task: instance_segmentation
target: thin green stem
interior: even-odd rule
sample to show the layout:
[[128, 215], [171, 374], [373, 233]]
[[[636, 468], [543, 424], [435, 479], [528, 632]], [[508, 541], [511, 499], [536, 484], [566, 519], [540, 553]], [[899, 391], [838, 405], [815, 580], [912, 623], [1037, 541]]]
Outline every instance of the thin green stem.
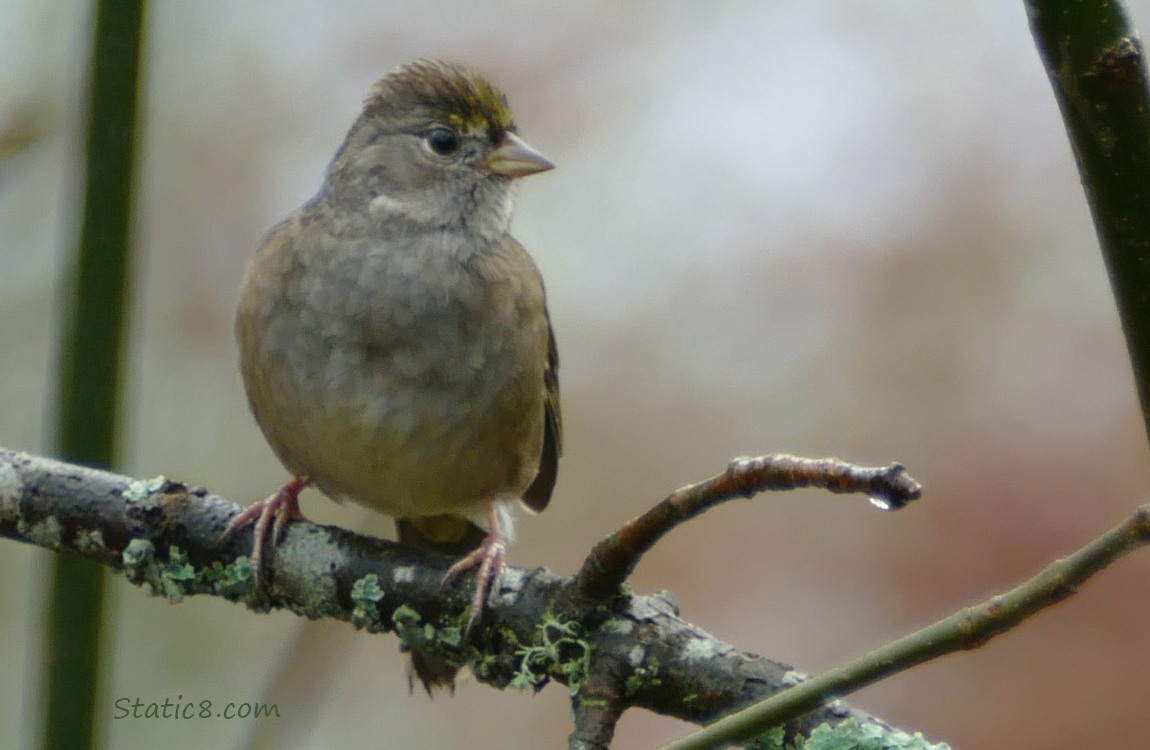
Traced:
[[992, 638], [1011, 629], [1026, 619], [1072, 595], [1082, 583], [1121, 557], [1150, 542], [1150, 505], [1144, 505], [1123, 522], [1069, 556], [1055, 561], [1037, 575], [1010, 591], [968, 608], [818, 676], [774, 695], [667, 746], [662, 750], [703, 750], [734, 741], [751, 739], [770, 729], [829, 702], [896, 673], [946, 654], [980, 647]]
[[[91, 465], [110, 466], [116, 461], [121, 367], [126, 326], [134, 143], [144, 0], [101, 0], [97, 5], [90, 73], [83, 215], [78, 253], [63, 308], [64, 329], [60, 343], [56, 442], [62, 457]], [[53, 560], [52, 587], [45, 647], [42, 748], [89, 748], [94, 746], [103, 600], [103, 575], [100, 567], [78, 558], [59, 556]]]

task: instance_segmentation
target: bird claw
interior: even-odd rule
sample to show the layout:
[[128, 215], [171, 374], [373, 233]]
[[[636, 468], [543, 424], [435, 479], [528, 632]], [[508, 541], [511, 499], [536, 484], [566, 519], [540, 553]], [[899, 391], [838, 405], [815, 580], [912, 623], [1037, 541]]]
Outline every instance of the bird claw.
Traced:
[[468, 632], [476, 621], [480, 618], [492, 591], [498, 587], [505, 569], [506, 539], [499, 531], [492, 531], [484, 539], [481, 545], [451, 566], [443, 578], [441, 585], [448, 584], [470, 568], [477, 568], [475, 590], [471, 611], [466, 628]]
[[299, 494], [311, 483], [307, 477], [295, 477], [281, 487], [270, 497], [252, 504], [233, 517], [220, 537], [221, 543], [239, 529], [254, 521], [253, 545], [250, 557], [254, 587], [259, 590], [264, 553], [265, 541], [271, 526], [272, 547], [278, 544], [288, 522], [294, 520], [308, 521], [299, 506]]

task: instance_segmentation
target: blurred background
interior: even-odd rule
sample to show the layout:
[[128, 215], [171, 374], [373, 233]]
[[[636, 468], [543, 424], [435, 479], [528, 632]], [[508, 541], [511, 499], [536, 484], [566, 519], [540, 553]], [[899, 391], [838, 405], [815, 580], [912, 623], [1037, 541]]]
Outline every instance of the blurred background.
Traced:
[[[148, 25], [137, 213], [136, 291], [130, 352], [125, 472], [147, 477], [162, 473], [246, 503], [269, 494], [285, 477], [248, 414], [235, 366], [230, 324], [243, 266], [266, 229], [311, 196], [373, 81], [396, 64], [423, 55], [472, 62], [507, 90], [524, 136], [560, 168], [522, 183], [514, 231], [542, 267], [560, 347], [566, 446], [556, 498], [544, 515], [522, 521], [511, 562], [572, 573], [594, 542], [680, 485], [716, 473], [735, 455], [783, 451], [872, 463], [902, 460], [925, 486], [924, 499], [899, 514], [878, 513], [860, 499], [805, 491], [729, 504], [673, 533], [646, 559], [631, 582], [638, 591], [673, 590], [686, 618], [739, 647], [818, 672], [1016, 583], [1111, 526], [1146, 498], [1150, 460], [1116, 314], [1070, 149], [1020, 2], [606, 2], [401, 2], [374, 0], [153, 3]], [[202, 598], [171, 606], [115, 579], [101, 721], [110, 748], [280, 747], [560, 747], [571, 728], [566, 690], [552, 685], [535, 697], [465, 682], [452, 698], [410, 695], [396, 640]], [[1119, 563], [1061, 605], [980, 650], [928, 664], [850, 697], [853, 704], [955, 748], [1027, 746], [1054, 749], [1140, 744], [1150, 733], [1148, 552]], [[48, 449], [58, 280], [75, 240], [90, 10], [86, 3], [0, 0], [0, 134], [31, 143], [0, 166], [0, 446], [36, 452]], [[0, 748], [32, 742], [48, 552], [0, 542]], [[278, 703], [280, 720], [115, 720], [115, 700]], [[620, 724], [616, 747], [653, 747], [690, 729], [679, 722], [634, 710]], [[390, 535], [390, 521], [309, 493], [303, 503], [311, 519]], [[1150, 0], [1128, 3], [1136, 20], [1150, 20]]]

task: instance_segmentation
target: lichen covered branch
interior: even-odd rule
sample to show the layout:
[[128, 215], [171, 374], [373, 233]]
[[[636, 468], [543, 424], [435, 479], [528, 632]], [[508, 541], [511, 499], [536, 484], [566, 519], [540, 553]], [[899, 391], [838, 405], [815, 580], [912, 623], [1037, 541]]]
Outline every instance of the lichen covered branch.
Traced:
[[[645, 596], [623, 593], [591, 602], [579, 594], [573, 579], [538, 570], [509, 569], [483, 617], [469, 632], [465, 630], [471, 597], [470, 576], [441, 588], [440, 581], [452, 561], [337, 528], [297, 521], [289, 524], [267, 567], [263, 591], [255, 594], [249, 560], [250, 530], [220, 541], [221, 533], [240, 506], [196, 488], [161, 478], [144, 481], [0, 448], [0, 535], [99, 562], [172, 601], [198, 594], [216, 595], [260, 610], [284, 608], [310, 618], [331, 617], [373, 632], [395, 632], [404, 648], [428, 649], [452, 663], [469, 665], [479, 680], [494, 686], [537, 690], [553, 680], [570, 687], [578, 725], [570, 740], [572, 747], [595, 747], [609, 741], [617, 719], [627, 708], [640, 707], [700, 724], [740, 707], [794, 685], [802, 677], [784, 664], [734, 648], [680, 618], [670, 594]], [[839, 704], [784, 723], [788, 736], [807, 735], [817, 726], [851, 717], [873, 725], [881, 722]]]

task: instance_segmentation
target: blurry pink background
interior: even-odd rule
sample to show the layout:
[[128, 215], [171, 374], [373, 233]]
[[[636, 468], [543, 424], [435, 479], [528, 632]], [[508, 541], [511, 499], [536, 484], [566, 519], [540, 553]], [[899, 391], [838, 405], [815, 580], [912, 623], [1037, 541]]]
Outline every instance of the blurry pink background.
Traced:
[[[686, 618], [735, 645], [818, 672], [1012, 585], [1111, 526], [1146, 498], [1150, 463], [1121, 334], [1070, 148], [1020, 2], [660, 2], [508, 3], [384, 2], [212, 2], [151, 5], [137, 214], [138, 272], [128, 383], [125, 471], [146, 477], [163, 473], [246, 503], [264, 496], [285, 477], [247, 413], [235, 366], [230, 321], [243, 265], [267, 228], [310, 196], [375, 78], [415, 56], [454, 57], [486, 70], [509, 94], [524, 137], [560, 166], [522, 184], [515, 231], [543, 268], [560, 348], [566, 447], [556, 498], [544, 515], [523, 520], [511, 562], [571, 573], [594, 542], [680, 485], [718, 472], [734, 455], [784, 451], [873, 463], [901, 460], [926, 487], [922, 501], [898, 514], [878, 513], [860, 499], [805, 491], [728, 504], [667, 537], [631, 581], [637, 590], [672, 589]], [[243, 746], [254, 732], [258, 747], [561, 747], [570, 728], [566, 690], [552, 685], [536, 697], [470, 683], [434, 702], [409, 693], [396, 640], [201, 598], [171, 607], [116, 578], [111, 585], [115, 622], [99, 716], [110, 748]], [[1139, 746], [1150, 736], [1149, 551], [1107, 570], [1073, 598], [979, 651], [944, 658], [849, 697], [855, 705], [956, 748]], [[25, 122], [42, 136], [28, 151], [0, 165], [0, 446], [46, 451], [58, 269], [75, 236], [89, 4], [0, 0], [0, 129]], [[0, 747], [31, 743], [48, 552], [0, 542]], [[114, 720], [114, 700], [263, 701], [274, 694], [281, 720]], [[619, 725], [617, 748], [653, 747], [687, 732], [688, 725], [634, 710]], [[312, 519], [390, 534], [390, 522], [308, 493], [303, 506]], [[1150, 20], [1150, 0], [1129, 3], [1136, 20]]]

